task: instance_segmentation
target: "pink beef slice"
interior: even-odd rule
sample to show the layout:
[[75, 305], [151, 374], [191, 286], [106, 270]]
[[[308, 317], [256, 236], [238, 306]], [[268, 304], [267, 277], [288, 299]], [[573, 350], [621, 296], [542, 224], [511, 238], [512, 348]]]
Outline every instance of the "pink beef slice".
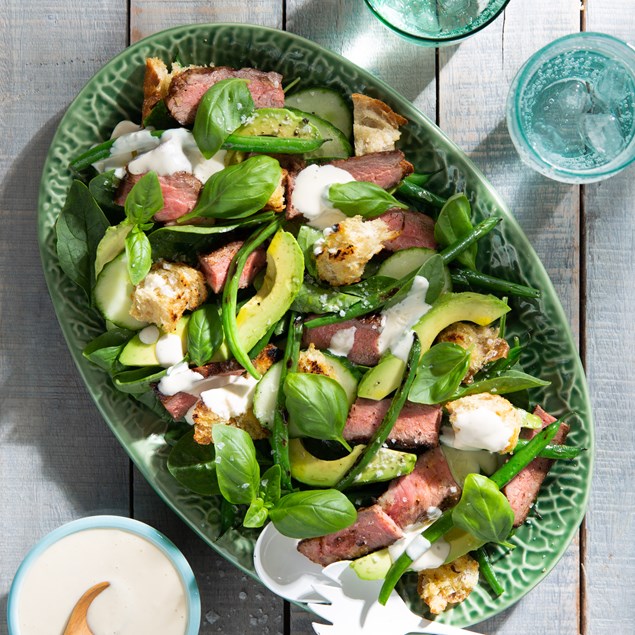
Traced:
[[358, 181], [364, 181], [371, 182], [385, 189], [389, 189], [396, 186], [404, 177], [412, 173], [414, 169], [411, 163], [405, 160], [405, 155], [399, 150], [371, 153], [362, 156], [333, 161], [331, 164], [348, 172]]
[[[554, 462], [553, 460], [542, 458], [536, 458], [511, 481], [502, 490], [509, 501], [514, 513], [514, 527], [518, 527], [524, 523], [537, 497], [542, 484]], [[569, 431], [569, 426], [563, 422], [551, 443], [556, 444], [564, 444]], [[533, 412], [541, 418], [543, 424], [543, 428], [557, 420], [538, 406]], [[540, 431], [536, 430], [522, 429], [521, 438], [530, 439]]]
[[305, 329], [303, 339], [304, 347], [312, 343], [319, 349], [328, 349], [334, 334], [342, 330], [354, 327], [356, 328], [353, 345], [347, 356], [350, 361], [356, 364], [371, 366], [378, 363], [380, 356], [378, 345], [381, 331], [381, 319], [379, 316], [356, 318], [338, 323], [319, 327]]
[[418, 459], [413, 470], [410, 474], [397, 478], [391, 482], [387, 491], [378, 499], [378, 503], [389, 516], [402, 528], [428, 517], [434, 509], [441, 509], [455, 503], [460, 496], [460, 488], [453, 478], [440, 446], [424, 452]]
[[378, 217], [385, 221], [389, 228], [401, 232], [396, 238], [384, 242], [384, 248], [393, 252], [414, 247], [421, 247], [425, 248], [436, 249], [437, 245], [434, 235], [434, 220], [424, 214], [418, 212], [398, 210], [393, 209]]
[[282, 87], [282, 75], [275, 72], [264, 72], [251, 68], [245, 68], [238, 70], [227, 67], [213, 67], [209, 68], [195, 68], [189, 69], [178, 75], [172, 80], [165, 102], [170, 113], [181, 125], [193, 124], [198, 106], [203, 96], [211, 86], [224, 79], [237, 78], [249, 80], [247, 85], [255, 104], [256, 108], [270, 107], [279, 108], [284, 107], [284, 93]]
[[194, 404], [198, 401], [198, 397], [185, 392], [179, 392], [171, 396], [164, 395], [157, 391], [158, 396], [164, 407], [175, 420], [181, 419]]
[[353, 525], [337, 532], [320, 537], [301, 540], [297, 547], [300, 552], [312, 561], [324, 567], [337, 561], [357, 558], [390, 545], [403, 536], [403, 532], [388, 515], [387, 516], [378, 504], [370, 507], [358, 510], [357, 520]]
[[[396, 422], [387, 439], [389, 444], [399, 449], [426, 449], [437, 446], [439, 442], [439, 431], [442, 415], [441, 407], [437, 405], [424, 405], [407, 401], [402, 409]], [[351, 408], [343, 433], [344, 438], [351, 443], [367, 443], [380, 425], [389, 408], [391, 400], [385, 399], [378, 401], [362, 398], [358, 398]]]
[[[215, 293], [219, 293], [224, 287], [229, 269], [232, 260], [243, 244], [243, 241], [234, 241], [204, 256], [199, 256], [199, 262], [208, 284]], [[239, 288], [246, 288], [253, 280], [266, 263], [266, 250], [260, 247], [249, 255], [239, 279]]]
[[[190, 212], [196, 205], [202, 184], [197, 178], [186, 172], [179, 172], [172, 174], [158, 177], [164, 201], [164, 207], [154, 215], [154, 220], [160, 222], [173, 221]], [[132, 174], [128, 173], [121, 182], [116, 195], [115, 202], [120, 205], [124, 205], [126, 199], [132, 188], [141, 178], [143, 174]]]

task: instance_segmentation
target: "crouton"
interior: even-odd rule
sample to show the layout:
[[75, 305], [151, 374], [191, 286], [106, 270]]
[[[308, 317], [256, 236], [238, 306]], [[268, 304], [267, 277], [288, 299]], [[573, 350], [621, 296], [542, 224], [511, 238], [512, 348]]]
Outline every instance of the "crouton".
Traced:
[[506, 340], [498, 337], [498, 329], [487, 326], [479, 326], [471, 323], [457, 322], [443, 330], [438, 337], [438, 342], [447, 342], [456, 344], [467, 350], [471, 350], [469, 370], [462, 382], [471, 384], [474, 375], [488, 363], [508, 356], [509, 346]]
[[506, 399], [498, 395], [487, 393], [480, 393], [460, 398], [446, 404], [445, 408], [450, 415], [450, 422], [454, 431], [456, 447], [463, 450], [465, 441], [473, 449], [484, 449], [502, 454], [510, 452], [516, 446], [523, 421], [523, 411], [516, 408]]
[[142, 281], [134, 288], [130, 315], [139, 321], [154, 323], [165, 332], [170, 333], [175, 331], [177, 323], [186, 310], [194, 310], [205, 301], [207, 294], [204, 276], [200, 271], [182, 263], [173, 263], [161, 260], [153, 264], [150, 271]]
[[326, 236], [321, 247], [322, 251], [316, 257], [317, 272], [319, 277], [333, 286], [351, 284], [359, 281], [369, 260], [383, 249], [383, 243], [396, 237], [400, 232], [389, 229], [387, 224], [383, 220], [379, 219], [364, 221], [360, 215], [342, 221], [334, 226], [334, 230]]
[[407, 123], [406, 119], [396, 113], [382, 101], [374, 99], [362, 94], [353, 94], [353, 124], [355, 155], [359, 156], [375, 152], [391, 151], [395, 149], [395, 144], [399, 139], [401, 135], [399, 127]]
[[326, 356], [311, 343], [308, 349], [299, 353], [298, 360], [298, 372], [322, 375], [336, 379], [331, 367], [328, 365]]
[[287, 178], [288, 178], [288, 171], [283, 168], [282, 167], [280, 180], [274, 191], [265, 205], [264, 210], [268, 210], [276, 212], [282, 212], [286, 207], [285, 199]]
[[468, 555], [464, 555], [451, 563], [442, 565], [435, 569], [423, 570], [419, 574], [417, 591], [422, 600], [428, 605], [431, 613], [437, 615], [446, 610], [448, 604], [457, 604], [465, 600], [478, 583], [479, 579], [479, 567], [478, 562]]
[[251, 408], [244, 413], [226, 420], [221, 417], [205, 405], [203, 401], [199, 400], [194, 409], [192, 415], [195, 430], [194, 435], [194, 440], [201, 445], [208, 445], [213, 442], [212, 435], [214, 425], [221, 424], [226, 424], [246, 431], [253, 440], [266, 439], [270, 434], [268, 430], [262, 426], [256, 418]]

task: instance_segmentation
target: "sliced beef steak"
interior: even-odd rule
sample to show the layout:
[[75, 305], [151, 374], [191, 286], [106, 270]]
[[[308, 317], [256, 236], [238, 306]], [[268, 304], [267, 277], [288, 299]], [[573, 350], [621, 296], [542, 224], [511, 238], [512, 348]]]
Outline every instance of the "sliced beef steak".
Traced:
[[[215, 293], [219, 293], [224, 287], [232, 259], [243, 245], [243, 241], [234, 241], [204, 256], [199, 256], [199, 262], [208, 284]], [[266, 264], [266, 252], [264, 248], [259, 248], [249, 255], [239, 279], [239, 288], [245, 288], [250, 285], [253, 280]]]
[[411, 163], [405, 160], [405, 155], [399, 150], [372, 153], [357, 157], [333, 161], [331, 164], [348, 172], [357, 180], [371, 182], [385, 189], [389, 189], [395, 186], [406, 176], [412, 173], [414, 169]]
[[302, 540], [297, 547], [300, 552], [314, 562], [324, 567], [337, 561], [357, 558], [392, 544], [403, 535], [402, 531], [388, 515], [377, 505], [358, 510], [357, 520], [353, 525], [337, 532], [320, 537]]
[[457, 501], [460, 496], [460, 489], [452, 475], [440, 446], [427, 451], [418, 458], [413, 472], [392, 481], [387, 491], [378, 499], [378, 503], [389, 516], [401, 527], [405, 527], [429, 516], [433, 510], [443, 508]]
[[393, 252], [408, 248], [417, 247], [436, 249], [437, 245], [434, 235], [434, 220], [424, 214], [418, 212], [398, 210], [390, 210], [379, 217], [386, 222], [391, 229], [398, 229], [401, 233], [396, 238], [389, 240], [384, 243], [384, 248]]
[[[154, 215], [154, 220], [160, 222], [173, 221], [190, 212], [196, 205], [202, 184], [196, 177], [186, 172], [179, 172], [172, 174], [158, 177], [164, 201], [164, 207]], [[133, 186], [140, 180], [143, 174], [133, 174], [127, 173], [119, 186], [114, 202], [123, 206], [128, 195]]]
[[232, 78], [239, 78], [248, 80], [248, 88], [254, 101], [256, 108], [269, 107], [279, 108], [284, 106], [284, 93], [282, 87], [282, 76], [275, 72], [264, 72], [251, 68], [245, 68], [238, 70], [227, 67], [213, 67], [209, 68], [191, 68], [176, 76], [172, 81], [165, 100], [166, 105], [171, 114], [181, 125], [193, 124], [198, 106], [203, 96], [211, 86], [222, 80]]
[[371, 316], [362, 318], [356, 318], [335, 324], [306, 329], [303, 338], [303, 345], [307, 346], [312, 343], [319, 349], [329, 349], [334, 334], [340, 331], [354, 327], [355, 331], [353, 345], [347, 356], [351, 362], [363, 365], [376, 365], [381, 355], [378, 347], [381, 330], [381, 318], [377, 316]]
[[161, 402], [165, 408], [174, 419], [178, 420], [185, 416], [189, 409], [198, 401], [198, 397], [185, 392], [179, 392], [171, 396], [162, 395], [158, 390], [156, 392]]
[[[387, 440], [390, 445], [402, 449], [427, 449], [438, 446], [439, 441], [439, 430], [442, 416], [441, 407], [437, 405], [424, 405], [407, 401], [402, 409], [396, 422]], [[381, 423], [390, 406], [391, 400], [385, 399], [378, 401], [358, 397], [351, 409], [343, 433], [344, 438], [351, 443], [367, 443]]]
[[[502, 490], [509, 501], [514, 513], [514, 527], [518, 527], [524, 523], [535, 500], [542, 484], [554, 462], [553, 460], [542, 458], [536, 458], [511, 481]], [[554, 444], [564, 444], [569, 431], [569, 425], [562, 423], [552, 442]], [[543, 420], [543, 428], [557, 420], [538, 406], [533, 411]], [[523, 429], [521, 436], [526, 439], [530, 439], [540, 431]]]

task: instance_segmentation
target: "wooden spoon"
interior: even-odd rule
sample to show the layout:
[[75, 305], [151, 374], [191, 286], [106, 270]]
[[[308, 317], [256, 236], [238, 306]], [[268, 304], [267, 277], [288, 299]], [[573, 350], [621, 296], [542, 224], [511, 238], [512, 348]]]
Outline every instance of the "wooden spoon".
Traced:
[[90, 629], [87, 622], [87, 613], [90, 606], [94, 599], [103, 591], [110, 586], [110, 582], [101, 582], [88, 589], [80, 598], [74, 607], [72, 611], [63, 635], [94, 635]]

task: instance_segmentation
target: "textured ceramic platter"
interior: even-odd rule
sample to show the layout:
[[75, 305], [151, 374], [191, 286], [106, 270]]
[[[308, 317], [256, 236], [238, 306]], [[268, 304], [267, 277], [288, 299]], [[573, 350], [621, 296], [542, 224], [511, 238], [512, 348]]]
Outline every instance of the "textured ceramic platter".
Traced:
[[[520, 599], [553, 568], [574, 535], [584, 513], [589, 492], [593, 454], [593, 425], [584, 375], [565, 316], [546, 273], [526, 237], [499, 196], [470, 160], [427, 118], [385, 84], [347, 60], [307, 40], [285, 32], [250, 25], [218, 24], [179, 27], [152, 36], [123, 51], [92, 78], [68, 109], [53, 140], [43, 172], [39, 203], [39, 242], [46, 279], [61, 327], [82, 377], [108, 425], [148, 481], [185, 522], [223, 556], [255, 577], [251, 557], [256, 534], [253, 530], [229, 531], [220, 538], [220, 511], [217, 499], [200, 497], [182, 489], [166, 470], [167, 447], [163, 439], [164, 423], [130, 397], [114, 389], [107, 375], [81, 357], [83, 347], [103, 330], [102, 320], [88, 305], [84, 295], [60, 270], [55, 250], [54, 223], [62, 207], [72, 178], [67, 166], [72, 157], [107, 138], [115, 124], [122, 119], [139, 120], [145, 57], [157, 56], [168, 62], [178, 56], [182, 63], [250, 66], [282, 73], [286, 83], [299, 76], [301, 88], [314, 85], [330, 86], [345, 94], [359, 91], [384, 100], [409, 120], [399, 145], [418, 171], [439, 171], [429, 188], [446, 195], [465, 190], [472, 204], [476, 220], [494, 214], [502, 215], [505, 221], [483, 241], [479, 256], [483, 271], [543, 289], [543, 299], [513, 301], [507, 335], [518, 335], [527, 346], [522, 361], [525, 370], [552, 382], [550, 387], [531, 394], [531, 399], [556, 416], [575, 410], [568, 442], [589, 449], [575, 463], [557, 462], [546, 481], [531, 519], [512, 538], [518, 547], [495, 566], [506, 593], [496, 600], [482, 583], [465, 602], [437, 619], [463, 627], [490, 618]], [[414, 584], [406, 584], [405, 595], [414, 596]], [[412, 608], [421, 613], [423, 604], [414, 598]]]

